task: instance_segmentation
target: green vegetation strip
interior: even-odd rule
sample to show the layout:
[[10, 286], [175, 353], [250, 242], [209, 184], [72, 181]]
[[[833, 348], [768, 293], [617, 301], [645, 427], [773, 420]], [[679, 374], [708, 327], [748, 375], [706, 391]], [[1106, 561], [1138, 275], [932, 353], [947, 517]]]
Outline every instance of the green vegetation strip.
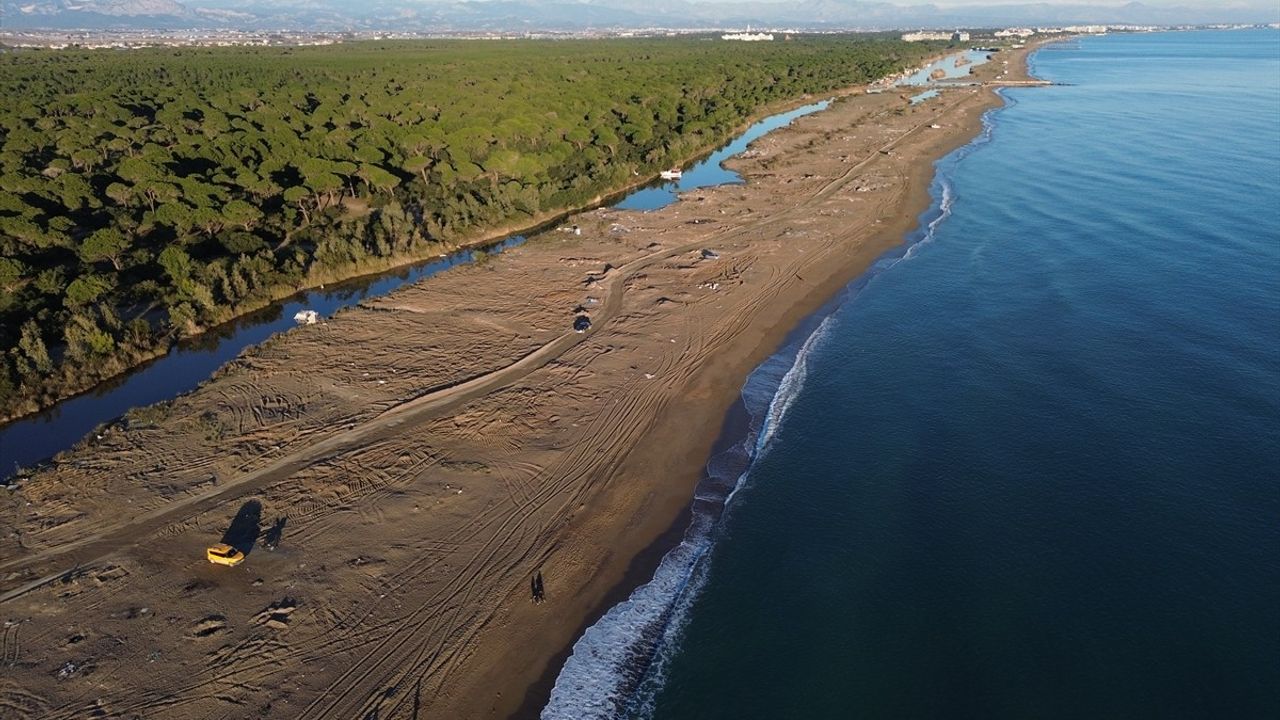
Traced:
[[771, 103], [869, 81], [917, 63], [939, 47], [866, 35], [762, 43], [729, 43], [700, 38], [654, 40], [358, 43], [318, 48], [250, 48], [69, 52], [29, 51], [0, 55], [0, 364], [0, 420], [35, 411], [165, 351], [177, 337], [194, 334], [302, 288], [438, 253], [497, 228], [519, 226], [590, 201], [722, 142], [752, 114]]

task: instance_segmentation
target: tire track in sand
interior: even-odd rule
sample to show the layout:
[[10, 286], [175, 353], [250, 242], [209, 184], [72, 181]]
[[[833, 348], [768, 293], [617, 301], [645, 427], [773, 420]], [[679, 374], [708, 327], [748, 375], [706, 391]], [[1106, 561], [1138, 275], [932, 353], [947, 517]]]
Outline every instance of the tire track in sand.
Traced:
[[803, 216], [814, 204], [826, 200], [903, 141], [928, 126], [967, 98], [940, 107], [927, 119], [904, 131], [799, 203], [745, 225], [726, 228], [698, 240], [651, 253], [608, 271], [601, 280], [607, 283], [607, 292], [591, 328], [582, 334], [569, 330], [508, 365], [451, 385], [430, 390], [416, 398], [390, 408], [365, 423], [282, 456], [270, 464], [230, 480], [201, 493], [169, 504], [98, 533], [0, 564], [0, 571], [21, 579], [36, 578], [0, 593], [0, 603], [4, 603], [114, 552], [139, 545], [158, 530], [191, 515], [204, 512], [292, 474], [305, 467], [397, 433], [402, 425], [441, 416], [466, 404], [511, 386], [601, 332], [621, 310], [629, 280], [650, 266], [700, 248], [711, 242], [743, 237], [779, 222]]

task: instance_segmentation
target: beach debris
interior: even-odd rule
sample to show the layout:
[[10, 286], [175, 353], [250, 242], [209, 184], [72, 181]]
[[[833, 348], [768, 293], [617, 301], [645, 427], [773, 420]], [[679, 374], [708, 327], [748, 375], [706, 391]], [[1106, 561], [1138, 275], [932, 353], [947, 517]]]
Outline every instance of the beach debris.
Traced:
[[652, 379], [656, 376], [655, 375], [651, 373], [644, 373], [644, 377], [647, 379]]
[[591, 327], [591, 322], [589, 317], [583, 313], [574, 318], [573, 328], [576, 333], [583, 333]]
[[931, 130], [932, 129], [940, 129], [943, 127], [940, 125], [935, 123], [930, 125]]
[[720, 256], [717, 252], [711, 249], [707, 248], [703, 248], [700, 252], [701, 258], [705, 260], [714, 260], [719, 258]]
[[317, 323], [318, 319], [318, 313], [313, 310], [302, 310], [295, 314], [293, 320], [300, 325], [313, 325]]

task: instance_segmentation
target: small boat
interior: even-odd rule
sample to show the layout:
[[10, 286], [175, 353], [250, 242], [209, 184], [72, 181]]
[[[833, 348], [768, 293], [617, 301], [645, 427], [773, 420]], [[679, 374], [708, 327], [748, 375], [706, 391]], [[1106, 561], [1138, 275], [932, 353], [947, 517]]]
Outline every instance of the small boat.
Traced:
[[682, 176], [682, 171], [678, 168], [672, 168], [672, 169], [661, 171], [659, 174], [661, 179], [668, 180], [679, 180]]

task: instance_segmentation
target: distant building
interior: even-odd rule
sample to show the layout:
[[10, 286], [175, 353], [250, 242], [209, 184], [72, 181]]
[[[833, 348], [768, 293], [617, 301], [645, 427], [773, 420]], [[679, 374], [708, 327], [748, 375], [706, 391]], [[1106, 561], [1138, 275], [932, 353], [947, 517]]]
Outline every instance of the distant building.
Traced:
[[721, 36], [721, 40], [740, 41], [771, 41], [775, 38], [771, 33], [756, 33], [744, 32], [742, 33], [728, 33]]
[[953, 37], [950, 33], [935, 31], [919, 31], [917, 32], [905, 33], [900, 37], [904, 41], [910, 42], [931, 41], [935, 40], [944, 41], [949, 40]]
[[970, 33], [957, 30], [951, 33], [940, 31], [927, 31], [923, 30], [902, 34], [901, 39], [908, 42], [935, 41], [967, 42], [970, 38]]
[[1009, 29], [1000, 30], [995, 32], [995, 36], [999, 38], [1016, 37], [1029, 37], [1036, 34], [1035, 30], [1028, 28], [1007, 28]]

